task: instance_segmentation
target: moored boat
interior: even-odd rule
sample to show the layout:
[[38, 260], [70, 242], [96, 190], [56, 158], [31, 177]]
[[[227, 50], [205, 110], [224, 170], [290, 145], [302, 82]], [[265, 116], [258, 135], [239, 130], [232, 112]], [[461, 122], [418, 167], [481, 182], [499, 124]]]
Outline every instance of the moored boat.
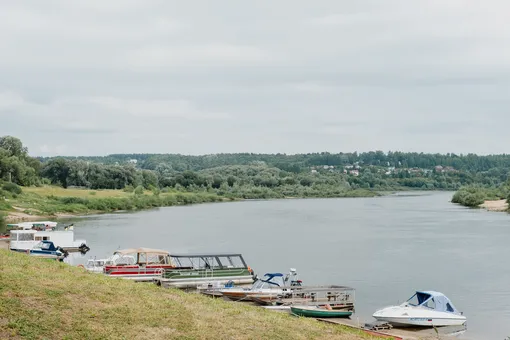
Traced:
[[10, 230], [41, 230], [39, 231], [46, 230], [55, 230], [57, 226], [57, 222], [49, 221], [34, 221], [32, 222], [24, 222], [12, 224], [7, 224], [7, 229]]
[[281, 273], [266, 273], [262, 279], [257, 279], [250, 288], [227, 288], [219, 290], [225, 298], [236, 301], [251, 301], [251, 296], [256, 296], [261, 300], [266, 300], [276, 298], [279, 296], [286, 296], [290, 294], [292, 287], [296, 287], [301, 285], [301, 281], [297, 279], [297, 271], [292, 267], [289, 274], [285, 275]]
[[175, 266], [171, 260], [168, 251], [158, 249], [144, 248], [129, 248], [131, 249], [118, 250], [109, 258], [105, 262], [103, 269], [103, 273], [110, 276], [138, 281], [151, 281], [156, 278], [161, 277], [161, 273], [165, 270], [175, 268]]
[[247, 264], [241, 254], [233, 253], [220, 253], [216, 254], [174, 254], [170, 255], [174, 268], [165, 268], [159, 277], [154, 278], [154, 283], [165, 288], [196, 289], [200, 286], [207, 285], [224, 285], [228, 283], [235, 285], [244, 285], [253, 283], [253, 272]]
[[462, 313], [458, 311], [452, 303], [444, 294], [434, 291], [417, 291], [413, 296], [404, 303], [398, 306], [390, 306], [377, 311], [372, 316], [379, 321], [384, 321], [390, 323], [395, 326], [404, 327], [412, 326], [429, 327], [454, 326], [464, 325], [467, 319]]
[[91, 249], [86, 244], [86, 240], [74, 240], [74, 232], [72, 227], [65, 230], [44, 229], [40, 230], [36, 229], [28, 229], [10, 230], [10, 249], [14, 251], [19, 251], [24, 252], [31, 249], [41, 241], [52, 241], [55, 245], [67, 251], [79, 251], [84, 253]]
[[344, 318], [349, 317], [354, 313], [350, 310], [345, 310], [339, 309], [341, 310], [332, 309], [331, 307], [327, 308], [327, 306], [301, 306], [295, 305], [297, 306], [290, 306], [291, 313], [295, 315], [307, 317], [322, 318]]
[[41, 241], [31, 249], [26, 252], [31, 256], [41, 257], [42, 258], [53, 259], [61, 261], [67, 256], [67, 252], [63, 251], [60, 247], [55, 247], [52, 241]]
[[107, 262], [107, 259], [94, 259], [96, 258], [87, 260], [87, 264], [85, 266], [79, 265], [84, 268], [88, 271], [95, 273], [103, 273], [104, 271], [104, 267]]
[[268, 298], [262, 294], [251, 296], [251, 300], [269, 309], [289, 310], [291, 306], [328, 306], [335, 310], [341, 310], [354, 311], [355, 307], [355, 289], [351, 287], [336, 285], [320, 285], [316, 286], [304, 286], [290, 287], [288, 294]]

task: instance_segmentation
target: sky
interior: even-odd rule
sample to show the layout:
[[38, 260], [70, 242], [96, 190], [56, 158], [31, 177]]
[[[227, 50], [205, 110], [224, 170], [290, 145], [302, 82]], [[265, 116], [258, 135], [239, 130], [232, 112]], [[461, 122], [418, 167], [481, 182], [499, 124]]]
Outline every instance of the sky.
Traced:
[[510, 152], [510, 32], [508, 25], [510, 2], [503, 0], [485, 2], [470, 0], [325, 0], [321, 1], [287, 0], [227, 1], [135, 0], [81, 1], [57, 0], [6, 1], [0, 2], [0, 136], [12, 135], [21, 139], [33, 156], [78, 155], [103, 155], [115, 153], [166, 153], [199, 154], [242, 152], [271, 153], [344, 152], [377, 150], [493, 154]]

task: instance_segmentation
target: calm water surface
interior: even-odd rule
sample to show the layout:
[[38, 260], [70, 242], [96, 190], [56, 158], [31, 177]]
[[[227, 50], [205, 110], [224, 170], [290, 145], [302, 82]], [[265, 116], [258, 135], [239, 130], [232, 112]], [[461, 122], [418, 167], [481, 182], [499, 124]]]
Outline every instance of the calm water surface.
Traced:
[[403, 302], [416, 290], [436, 290], [445, 293], [468, 318], [468, 330], [463, 337], [471, 339], [503, 339], [510, 334], [510, 270], [506, 262], [510, 257], [510, 215], [465, 208], [449, 203], [452, 193], [403, 194], [377, 198], [282, 200], [207, 204], [182, 207], [173, 207], [128, 214], [103, 215], [78, 220], [75, 227], [76, 238], [85, 238], [92, 249], [85, 257], [70, 259], [74, 264], [83, 263], [91, 256], [106, 257], [118, 248], [141, 247], [162, 248], [174, 253], [199, 252], [240, 252], [251, 267], [260, 275], [266, 272], [277, 271], [287, 272], [291, 266], [297, 268], [301, 279], [307, 284], [334, 284], [349, 285], [356, 288], [356, 316], [362, 321], [372, 321], [371, 314], [380, 307]]

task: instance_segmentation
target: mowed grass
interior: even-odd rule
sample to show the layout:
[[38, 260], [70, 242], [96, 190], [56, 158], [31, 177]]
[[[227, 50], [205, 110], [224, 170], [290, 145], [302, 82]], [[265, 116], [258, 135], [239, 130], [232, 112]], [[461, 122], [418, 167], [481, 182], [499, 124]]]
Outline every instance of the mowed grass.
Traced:
[[73, 197], [91, 198], [92, 197], [104, 198], [117, 197], [127, 197], [131, 194], [125, 192], [121, 190], [94, 190], [73, 188], [69, 188], [65, 189], [61, 187], [55, 186], [44, 186], [42, 187], [23, 187], [23, 191], [29, 193], [34, 193], [41, 196]]
[[110, 278], [99, 274], [88, 273], [83, 269], [48, 260], [34, 258], [23, 254], [0, 250], [0, 339], [214, 339], [340, 339], [344, 340], [375, 339], [358, 331], [309, 319], [297, 318], [281, 313], [269, 311], [259, 307], [213, 299], [197, 294], [165, 289], [149, 283], [135, 283], [127, 280]]

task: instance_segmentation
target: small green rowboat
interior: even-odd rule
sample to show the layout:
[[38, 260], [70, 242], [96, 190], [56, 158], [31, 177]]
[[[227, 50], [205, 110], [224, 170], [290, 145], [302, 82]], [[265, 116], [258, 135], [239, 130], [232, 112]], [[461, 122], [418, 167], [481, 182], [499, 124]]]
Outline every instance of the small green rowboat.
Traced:
[[352, 310], [330, 310], [323, 308], [319, 308], [315, 306], [291, 306], [291, 313], [295, 315], [307, 317], [324, 318], [342, 318], [349, 317], [353, 314]]

